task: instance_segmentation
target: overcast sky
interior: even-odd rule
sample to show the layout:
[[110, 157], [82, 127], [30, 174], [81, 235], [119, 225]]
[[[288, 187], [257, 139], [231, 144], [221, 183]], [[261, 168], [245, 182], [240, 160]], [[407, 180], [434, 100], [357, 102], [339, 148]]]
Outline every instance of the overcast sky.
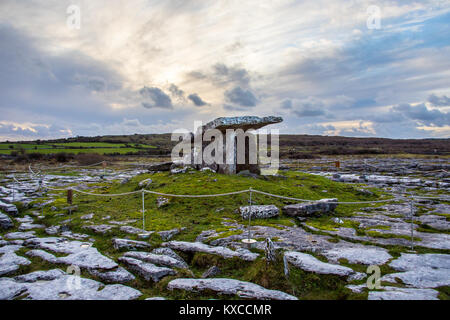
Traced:
[[[26, 1], [0, 0], [0, 140], [13, 140], [113, 134], [162, 133], [181, 128], [193, 130], [194, 120], [208, 121], [220, 116], [269, 115], [282, 116], [285, 122], [272, 127], [286, 133], [404, 138], [450, 137], [450, 1], [319, 1], [180, 0], [176, 1], [124, 0], [30, 0]], [[80, 10], [79, 30], [76, 10], [70, 5], [76, 5]]]

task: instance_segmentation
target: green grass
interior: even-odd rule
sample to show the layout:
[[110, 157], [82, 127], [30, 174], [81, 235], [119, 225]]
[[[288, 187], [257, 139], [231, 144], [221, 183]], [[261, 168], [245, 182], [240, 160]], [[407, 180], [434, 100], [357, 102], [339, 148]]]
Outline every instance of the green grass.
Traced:
[[[367, 291], [357, 295], [345, 288], [346, 280], [336, 276], [319, 275], [302, 271], [291, 266], [289, 278], [284, 277], [282, 259], [278, 258], [274, 263], [266, 263], [263, 252], [252, 249], [262, 255], [252, 263], [236, 259], [224, 259], [218, 256], [201, 253], [180, 253], [189, 265], [193, 274], [179, 270], [179, 274], [165, 278], [159, 283], [148, 282], [139, 277], [128, 284], [144, 293], [142, 298], [157, 296], [180, 299], [203, 299], [218, 298], [237, 299], [233, 296], [218, 296], [211, 292], [205, 292], [198, 294], [166, 289], [168, 282], [177, 277], [199, 277], [212, 265], [218, 266], [222, 271], [221, 276], [255, 283], [269, 289], [280, 290], [303, 299], [367, 299]], [[217, 174], [210, 172], [189, 171], [184, 174], [157, 173], [138, 175], [125, 184], [107, 182], [91, 184], [100, 188], [92, 189], [93, 193], [120, 193], [140, 190], [139, 182], [148, 178], [154, 180], [147, 189], [165, 193], [180, 194], [214, 194], [246, 189], [250, 188], [281, 195], [306, 199], [337, 198], [341, 201], [367, 201], [379, 199], [385, 195], [374, 189], [375, 195], [370, 196], [359, 193], [354, 186], [331, 181], [323, 177], [295, 172], [283, 172], [288, 179], [281, 177], [267, 177], [255, 178]], [[243, 232], [223, 224], [223, 218], [246, 224], [237, 211], [240, 205], [248, 205], [249, 194], [244, 194], [211, 198], [171, 198], [168, 204], [160, 208], [156, 206], [156, 195], [146, 194], [145, 199], [145, 224], [147, 230], [159, 231], [182, 227], [187, 229], [175, 236], [173, 240], [193, 241], [203, 230], [216, 230], [220, 235], [213, 239], [226, 237]], [[137, 236], [122, 233], [117, 225], [108, 235], [97, 234], [82, 227], [88, 223], [79, 218], [83, 215], [94, 212], [93, 224], [103, 224], [110, 220], [122, 221], [136, 218], [135, 227], [142, 227], [142, 197], [141, 193], [119, 197], [98, 197], [75, 193], [73, 202], [78, 208], [71, 215], [64, 209], [67, 205], [65, 192], [51, 192], [47, 196], [35, 201], [29, 206], [50, 199], [52, 194], [56, 196], [56, 200], [44, 208], [45, 218], [38, 221], [48, 226], [59, 224], [68, 218], [73, 219], [68, 224], [72, 232], [88, 234], [95, 240], [94, 245], [101, 253], [116, 260], [123, 254], [112, 247], [111, 238], [116, 237], [138, 240]], [[355, 215], [363, 205], [339, 205], [332, 216], [324, 216], [310, 219], [308, 223], [322, 230], [328, 230], [343, 226], [359, 229], [358, 222], [345, 221], [343, 225], [334, 223], [332, 219], [335, 215], [343, 218]], [[278, 218], [252, 220], [252, 225], [262, 225], [280, 228], [297, 224], [293, 218], [284, 216], [282, 212]], [[280, 208], [293, 202], [252, 193], [253, 204], [274, 204]], [[37, 258], [33, 258], [33, 265], [23, 267], [23, 272], [52, 268], [48, 264]], [[161, 246], [162, 240], [155, 232], [148, 241], [154, 247]], [[20, 207], [20, 217], [36, 209]], [[355, 270], [363, 272], [364, 266], [351, 265]], [[47, 236], [42, 229], [35, 232], [40, 236]], [[99, 280], [84, 272], [83, 276]], [[405, 249], [393, 247], [392, 252]], [[110, 216], [109, 220], [102, 220], [106, 216]], [[327, 190], [326, 195], [321, 190]]]
[[[376, 200], [376, 196], [359, 195], [351, 186], [331, 181], [325, 178], [313, 175], [294, 173], [286, 173], [289, 179], [277, 177], [268, 177], [261, 179], [237, 176], [231, 176], [205, 172], [190, 171], [191, 173], [172, 175], [168, 173], [146, 174], [134, 178], [126, 184], [122, 185], [118, 183], [110, 185], [104, 184], [102, 188], [96, 189], [95, 193], [121, 193], [139, 190], [138, 182], [150, 177], [153, 181], [148, 188], [157, 192], [176, 194], [214, 194], [247, 189], [251, 187], [259, 190], [292, 197], [311, 199], [320, 199], [324, 197], [321, 190], [328, 189], [327, 197], [337, 197], [340, 201]], [[186, 227], [185, 231], [180, 235], [180, 239], [192, 241], [201, 231], [206, 230], [223, 228], [222, 218], [230, 218], [242, 223], [246, 223], [236, 211], [240, 206], [248, 205], [249, 193], [224, 197], [206, 198], [171, 198], [168, 204], [160, 208], [156, 207], [156, 195], [145, 194], [145, 224], [149, 230], [161, 231], [175, 228]], [[142, 205], [141, 194], [122, 197], [96, 197], [75, 193], [74, 202], [78, 207], [78, 211], [74, 215], [73, 227], [77, 228], [77, 224], [82, 222], [76, 218], [87, 213], [96, 212], [94, 223], [102, 223], [101, 217], [109, 215], [115, 220], [137, 219], [135, 227], [141, 227], [142, 212], [140, 212]], [[259, 219], [253, 220], [253, 224], [276, 227], [285, 226], [292, 226], [296, 223], [293, 218], [281, 215], [271, 219]], [[280, 208], [292, 202], [253, 193], [253, 204], [274, 204]], [[360, 205], [342, 206], [337, 207], [336, 215], [343, 216], [351, 215]], [[58, 223], [61, 217], [54, 216], [61, 211], [46, 211], [47, 219], [50, 224]], [[65, 196], [61, 192], [61, 197], [57, 201], [57, 207], [64, 207]], [[297, 187], [301, 180], [303, 187]]]
[[118, 154], [135, 153], [147, 149], [156, 147], [152, 145], [148, 145], [140, 143], [132, 143], [128, 144], [124, 143], [91, 142], [66, 142], [64, 143], [48, 143], [44, 144], [20, 143], [0, 143], [0, 154], [10, 154], [13, 152], [18, 152], [23, 151], [27, 153], [34, 153], [49, 154], [61, 152], [76, 154], [81, 153], [92, 152], [101, 154], [105, 154], [120, 153]]

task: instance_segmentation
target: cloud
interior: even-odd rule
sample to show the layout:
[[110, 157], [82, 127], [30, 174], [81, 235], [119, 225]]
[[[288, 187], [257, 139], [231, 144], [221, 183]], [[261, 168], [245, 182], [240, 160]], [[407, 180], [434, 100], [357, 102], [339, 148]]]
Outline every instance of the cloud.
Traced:
[[195, 93], [188, 95], [188, 99], [192, 101], [196, 106], [204, 106], [208, 104], [200, 98], [196, 93]]
[[225, 110], [230, 111], [247, 111], [248, 109], [248, 107], [235, 106], [235, 105], [224, 104], [223, 107]]
[[446, 112], [442, 112], [437, 109], [430, 109], [423, 103], [413, 106], [409, 104], [401, 104], [392, 108], [392, 112], [397, 112], [412, 120], [417, 120], [422, 123], [428, 125], [434, 125], [439, 126], [450, 125], [450, 113]]
[[175, 84], [171, 84], [168, 90], [170, 90], [169, 91], [173, 97], [178, 99], [184, 101], [184, 91], [179, 88]]
[[142, 102], [142, 106], [149, 109], [154, 108], [159, 108], [172, 109], [173, 107], [170, 97], [166, 94], [160, 89], [156, 87], [144, 87], [138, 91], [145, 100]]
[[231, 90], [227, 90], [224, 95], [227, 102], [233, 103], [241, 106], [254, 107], [258, 101], [256, 97], [254, 95], [250, 90], [244, 90], [240, 87], [235, 87]]
[[431, 94], [428, 98], [428, 102], [429, 102], [434, 106], [450, 106], [450, 98], [445, 95], [441, 96], [440, 97], [434, 94]]
[[324, 103], [321, 101], [313, 97], [308, 97], [308, 98], [297, 101], [292, 105], [291, 106], [292, 110], [293, 111], [291, 112], [299, 117], [314, 117], [321, 116], [325, 115], [324, 107]]
[[237, 84], [245, 87], [249, 85], [250, 79], [249, 73], [246, 69], [237, 67], [234, 66], [230, 67], [222, 63], [218, 63], [213, 66], [214, 71], [214, 75], [213, 80], [217, 83], [221, 85], [226, 85], [224, 84], [230, 83]]
[[[82, 21], [80, 30], [69, 30], [64, 23], [67, 4], [63, 1], [26, 1], [4, 0], [0, 2], [0, 42], [5, 50], [0, 50], [0, 110], [3, 121], [20, 125], [33, 118], [33, 126], [24, 126], [9, 133], [33, 134], [31, 128], [46, 135], [45, 128], [58, 125], [76, 135], [123, 134], [138, 126], [142, 132], [151, 132], [181, 122], [188, 128], [192, 119], [207, 121], [219, 116], [230, 116], [238, 112], [263, 116], [281, 113], [286, 116], [282, 126], [286, 133], [306, 132], [306, 125], [335, 126], [334, 134], [345, 132], [358, 135], [360, 119], [372, 124], [373, 135], [393, 137], [428, 137], [446, 135], [447, 111], [450, 89], [448, 78], [450, 48], [449, 7], [441, 1], [427, 0], [413, 2], [380, 0], [378, 4], [382, 10], [382, 30], [368, 30], [366, 26], [368, 0], [356, 2], [318, 0], [314, 2], [282, 0], [263, 3], [257, 1], [235, 2], [212, 1], [196, 2], [162, 1], [134, 0], [127, 6], [104, 0], [81, 2]], [[199, 108], [186, 97], [195, 92], [201, 100], [224, 108]], [[144, 84], [151, 88], [142, 95], [139, 90]], [[336, 123], [351, 122], [345, 129]]]

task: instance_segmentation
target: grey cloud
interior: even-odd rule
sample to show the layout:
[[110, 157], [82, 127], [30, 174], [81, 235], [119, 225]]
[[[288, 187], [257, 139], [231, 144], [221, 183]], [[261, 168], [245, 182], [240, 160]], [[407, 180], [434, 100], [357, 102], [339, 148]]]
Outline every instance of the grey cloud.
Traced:
[[409, 105], [411, 104], [401, 104], [392, 108], [393, 112], [397, 112], [402, 114], [408, 118], [413, 120], [417, 120], [425, 124], [430, 125], [442, 126], [446, 125], [450, 125], [450, 113], [444, 113], [439, 110], [435, 109], [428, 109], [424, 103], [414, 106]]
[[242, 86], [248, 86], [250, 81], [250, 77], [246, 69], [235, 67], [229, 67], [222, 63], [216, 63], [213, 67], [215, 79], [214, 80], [219, 83], [223, 84], [230, 83], [234, 83], [238, 84]]
[[161, 108], [170, 109], [173, 107], [172, 102], [169, 96], [166, 94], [160, 89], [156, 87], [144, 87], [138, 92], [142, 95], [141, 96], [146, 100], [142, 102], [142, 106], [146, 108]]
[[179, 88], [179, 87], [174, 84], [171, 84], [169, 88], [170, 89], [168, 89], [172, 96], [181, 100], [184, 100], [184, 91]]
[[325, 115], [324, 106], [323, 102], [314, 98], [310, 97], [309, 98], [301, 100], [300, 101], [296, 102], [292, 108], [292, 113], [293, 113], [299, 117], [314, 117], [321, 116]]
[[240, 87], [235, 87], [231, 90], [229, 90], [225, 91], [225, 98], [227, 102], [233, 103], [242, 106], [252, 107], [255, 106], [258, 101], [256, 97], [254, 95], [250, 90], [244, 90]]
[[187, 73], [187, 77], [194, 80], [205, 80], [210, 82], [216, 86], [221, 87], [238, 86], [248, 88], [251, 80], [249, 72], [244, 68], [236, 66], [228, 66], [223, 63], [217, 63], [212, 65], [211, 69], [205, 71], [201, 71], [197, 70]]
[[431, 94], [428, 98], [428, 102], [435, 106], [450, 106], [450, 98], [445, 95], [441, 96], [440, 97], [434, 94]]
[[207, 105], [207, 103], [201, 99], [202, 98], [195, 93], [188, 95], [188, 99], [192, 101], [196, 106], [203, 106]]

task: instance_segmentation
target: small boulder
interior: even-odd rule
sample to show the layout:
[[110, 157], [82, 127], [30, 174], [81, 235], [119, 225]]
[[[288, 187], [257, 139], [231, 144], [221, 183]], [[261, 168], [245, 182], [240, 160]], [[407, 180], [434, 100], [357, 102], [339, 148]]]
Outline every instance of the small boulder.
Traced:
[[282, 210], [284, 214], [293, 217], [308, 217], [314, 215], [327, 214], [333, 212], [337, 206], [338, 199], [332, 198], [334, 199], [322, 199], [316, 202], [299, 203], [285, 206]]
[[242, 206], [239, 208], [241, 215], [243, 219], [248, 219], [251, 212], [251, 217], [253, 218], [257, 218], [264, 219], [274, 217], [279, 215], [279, 209], [274, 205], [254, 205], [250, 206]]
[[165, 162], [157, 164], [151, 165], [148, 167], [148, 171], [156, 172], [157, 171], [170, 171], [171, 167], [173, 163], [172, 161], [168, 161], [170, 162]]
[[14, 227], [14, 225], [11, 219], [11, 218], [4, 214], [0, 212], [0, 228], [5, 230]]

